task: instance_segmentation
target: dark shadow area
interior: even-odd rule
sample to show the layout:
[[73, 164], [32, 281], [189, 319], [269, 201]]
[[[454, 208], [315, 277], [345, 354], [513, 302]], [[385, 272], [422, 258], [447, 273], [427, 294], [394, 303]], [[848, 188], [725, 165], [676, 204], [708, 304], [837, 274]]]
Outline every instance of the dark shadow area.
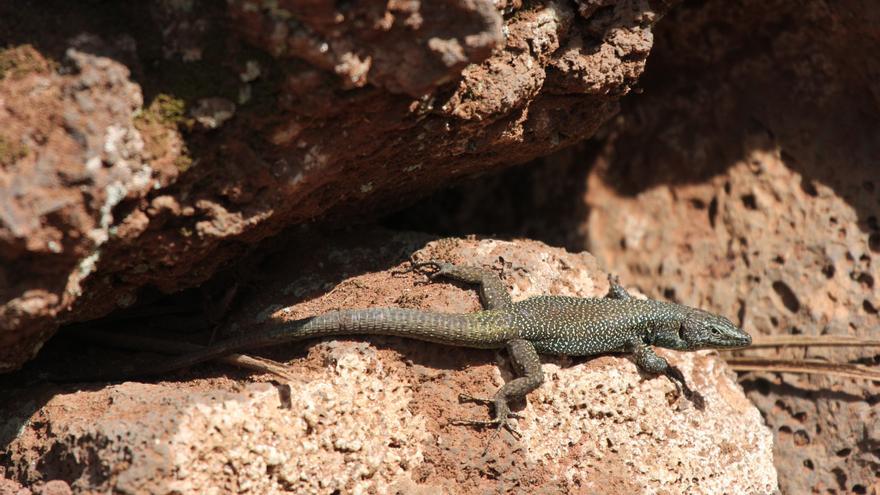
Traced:
[[[46, 56], [58, 61], [63, 60], [71, 39], [83, 33], [90, 33], [111, 39], [126, 35], [132, 35], [143, 42], [155, 42], [161, 40], [158, 26], [143, 22], [151, 17], [149, 2], [121, 2], [93, 0], [66, 1], [62, 0], [22, 0], [14, 2], [3, 2], [0, 6], [0, 38], [3, 48], [24, 44], [31, 44]], [[109, 53], [104, 56], [115, 58]]]
[[[393, 247], [380, 244], [384, 238], [375, 230], [362, 235], [357, 231], [323, 231], [295, 228], [266, 241], [240, 258], [238, 262], [220, 271], [202, 286], [167, 295], [150, 286], [142, 288], [134, 306], [116, 311], [106, 317], [62, 327], [36, 359], [27, 364], [23, 371], [0, 376], [0, 389], [5, 384], [18, 382], [22, 376], [30, 376], [55, 369], [78, 369], [104, 361], [112, 367], [113, 360], [106, 349], [96, 350], [94, 345], [76, 336], [79, 331], [119, 333], [182, 341], [203, 345], [228, 337], [223, 333], [255, 325], [253, 320], [260, 307], [288, 307], [324, 294], [344, 280], [369, 272], [386, 270], [408, 259], [413, 251], [420, 248], [431, 237], [420, 235], [418, 243], [398, 243]], [[357, 250], [357, 264], [350, 259], [333, 262], [330, 251], [321, 247], [331, 246], [335, 255]], [[118, 352], [123, 357], [132, 353]], [[278, 290], [282, 284], [289, 287]], [[368, 251], [374, 255], [364, 256]]]
[[[164, 9], [159, 2], [121, 2], [102, 0], [24, 0], [0, 3], [0, 49], [26, 44], [32, 45], [42, 54], [64, 66], [65, 53], [75, 39], [82, 40], [74, 44], [78, 49], [113, 59], [129, 68], [132, 80], [140, 85], [143, 91], [145, 107], [160, 94], [169, 94], [189, 102], [199, 97], [220, 96], [235, 99], [239, 85], [237, 69], [231, 65], [235, 56], [248, 49], [248, 56], [260, 56], [258, 51], [246, 48], [228, 29], [225, 3], [196, 0], [189, 11]], [[177, 36], [197, 38], [201, 51], [197, 54], [184, 54], [186, 47], [174, 46]], [[185, 24], [188, 17], [200, 21], [187, 32]], [[93, 39], [82, 39], [82, 35], [90, 35]]]
[[[0, 2], [0, 50], [31, 44], [62, 75], [77, 71], [77, 66], [65, 55], [70, 48], [97, 56], [109, 58], [125, 66], [130, 72], [129, 78], [140, 87], [144, 106], [134, 117], [135, 126], [143, 136], [146, 155], [158, 163], [173, 143], [163, 135], [169, 131], [179, 134], [183, 141], [182, 151], [173, 165], [182, 174], [176, 183], [162, 190], [160, 194], [176, 194], [178, 189], [188, 189], [198, 182], [222, 182], [206, 190], [214, 192], [239, 183], [227, 173], [241, 162], [252, 163], [265, 143], [250, 138], [237, 145], [234, 153], [221, 147], [253, 126], [253, 116], [263, 116], [276, 108], [281, 70], [271, 56], [245, 43], [232, 28], [224, 2], [196, 0], [189, 5], [185, 2], [119, 2], [107, 0], [25, 0], [13, 2]], [[216, 98], [235, 103], [235, 118], [218, 130], [198, 127], [189, 113], [204, 99]], [[248, 98], [244, 102], [240, 97], [244, 87], [240, 75], [252, 61], [260, 66], [259, 77], [247, 83]], [[123, 218], [135, 208], [138, 200], [126, 199], [114, 207], [114, 218]], [[157, 171], [167, 164], [150, 163]], [[224, 195], [217, 194], [216, 201], [228, 201]]]
[[[38, 411], [57, 394], [99, 390], [121, 381], [54, 383], [45, 380], [46, 375], [62, 376], [82, 370], [110, 371], [133, 362], [147, 366], [170, 356], [116, 349], [79, 337], [83, 330], [146, 336], [157, 339], [206, 345], [255, 324], [256, 315], [270, 308], [288, 307], [330, 293], [345, 280], [364, 273], [390, 269], [409, 259], [412, 253], [434, 238], [416, 233], [404, 238], [383, 230], [371, 229], [332, 231], [318, 231], [299, 227], [270, 239], [229, 268], [222, 271], [201, 287], [166, 296], [151, 288], [142, 289], [138, 304], [100, 319], [64, 327], [46, 345], [39, 355], [18, 372], [0, 375], [0, 415], [5, 421], [0, 424], [0, 466], [7, 466], [11, 477], [14, 471], [7, 447], [25, 427], [41, 431], [51, 425], [40, 423]], [[494, 351], [455, 348], [386, 336], [355, 336], [336, 339], [369, 342], [381, 350], [394, 350], [408, 361], [436, 370], [456, 370], [494, 362]], [[133, 381], [147, 383], [188, 380], [223, 376], [242, 380], [253, 372], [220, 363], [206, 363], [158, 377], [144, 377]], [[70, 458], [66, 455], [48, 453], [40, 458], [48, 479], [77, 480], [85, 468], [99, 463]], [[314, 339], [258, 349], [248, 353], [282, 362], [306, 356], [310, 347], [322, 339]], [[462, 289], [473, 290], [471, 286], [455, 283]], [[218, 328], [228, 333], [215, 333]]]
[[[750, 2], [732, 9], [727, 2], [690, 2], [671, 12], [656, 28], [654, 47], [640, 82], [642, 91], [623, 100], [622, 124], [614, 128], [606, 180], [622, 194], [634, 195], [660, 184], [678, 185], [704, 182], [727, 171], [736, 162], [748, 162], [760, 174], [759, 163], [752, 163], [755, 152], [779, 153], [786, 166], [802, 176], [800, 187], [809, 196], [818, 196], [817, 185], [825, 185], [857, 211], [860, 229], [876, 239], [880, 253], [880, 235], [877, 223], [880, 195], [876, 158], [880, 152], [880, 102], [872, 94], [865, 68], [852, 65], [849, 57], [839, 56], [842, 50], [859, 50], [859, 42], [807, 18], [810, 14], [795, 3]], [[741, 199], [747, 208], [757, 209], [754, 196], [744, 195]], [[847, 35], [857, 38], [858, 20]]]
[[[442, 191], [387, 219], [385, 225], [446, 235], [482, 234], [505, 238], [527, 237], [579, 251], [588, 246], [587, 233], [578, 231], [589, 218], [583, 200], [591, 167], [601, 161], [603, 181], [621, 195], [634, 196], [659, 185], [683, 185], [701, 183], [725, 174], [735, 163], [751, 163], [756, 153], [779, 153], [786, 166], [802, 176], [800, 187], [808, 196], [818, 196], [818, 185], [827, 186], [858, 213], [858, 227], [867, 235], [870, 251], [880, 254], [880, 182], [876, 160], [880, 153], [880, 108], [867, 83], [872, 78], [836, 54], [847, 39], [815, 36], [820, 28], [803, 17], [807, 14], [796, 4], [751, 2], [733, 9], [725, 2], [688, 2], [673, 11], [656, 26], [654, 43], [639, 90], [621, 100], [622, 113], [591, 140], [546, 158]], [[830, 64], [827, 73], [805, 73], [803, 55], [809, 53]], [[785, 52], [778, 45], [793, 40], [804, 43], [797, 52]], [[695, 206], [706, 211], [714, 225], [718, 202]], [[740, 198], [746, 208], [759, 208], [754, 195], [745, 194]]]
[[474, 235], [499, 239], [530, 238], [574, 251], [582, 251], [585, 240], [579, 224], [589, 215], [584, 200], [591, 161], [586, 158], [595, 154], [601, 145], [599, 141], [590, 140], [526, 164], [509, 169], [501, 173], [476, 178], [465, 183], [447, 188], [385, 218], [381, 223], [388, 228], [426, 232], [440, 236], [459, 236]]
[[775, 383], [763, 378], [751, 378], [747, 377], [738, 381], [747, 394], [756, 393], [763, 395], [786, 396], [796, 397], [813, 401], [821, 399], [848, 402], [866, 402], [872, 405], [880, 402], [880, 395], [872, 395], [868, 396], [824, 388], [818, 389], [807, 389], [799, 387], [786, 383]]

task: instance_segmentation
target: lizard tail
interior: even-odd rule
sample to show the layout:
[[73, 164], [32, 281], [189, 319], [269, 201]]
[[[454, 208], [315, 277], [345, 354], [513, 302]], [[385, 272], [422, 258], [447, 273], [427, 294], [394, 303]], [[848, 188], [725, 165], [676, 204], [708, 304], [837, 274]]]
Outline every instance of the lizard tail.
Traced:
[[131, 362], [108, 372], [104, 370], [86, 373], [51, 377], [50, 381], [62, 382], [107, 381], [128, 379], [136, 377], [160, 375], [208, 361], [233, 353], [239, 353], [262, 347], [312, 338], [354, 335], [390, 335], [450, 345], [480, 348], [502, 348], [509, 338], [509, 326], [498, 324], [498, 317], [489, 312], [466, 314], [449, 314], [398, 308], [369, 308], [371, 309], [335, 311], [304, 319], [291, 321], [278, 321], [256, 326], [246, 334], [219, 342], [196, 351], [157, 362]]

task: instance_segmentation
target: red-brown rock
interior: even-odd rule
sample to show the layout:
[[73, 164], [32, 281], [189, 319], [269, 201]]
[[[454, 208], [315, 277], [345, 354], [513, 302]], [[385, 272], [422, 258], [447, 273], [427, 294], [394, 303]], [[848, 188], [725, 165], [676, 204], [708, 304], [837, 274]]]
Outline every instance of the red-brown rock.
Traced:
[[562, 2], [528, 4], [486, 1], [389, 2], [267, 1], [126, 2], [110, 4], [55, 2], [51, 8], [21, 9], [9, 2], [0, 6], [0, 31], [9, 35], [0, 62], [0, 371], [11, 371], [33, 356], [61, 323], [92, 319], [133, 303], [145, 285], [169, 292], [201, 283], [255, 243], [287, 226], [324, 218], [343, 223], [393, 209], [417, 195], [458, 178], [526, 161], [587, 137], [617, 110], [617, 100], [636, 83], [651, 47], [651, 27], [667, 7], [631, 0], [610, 3], [598, 10]]

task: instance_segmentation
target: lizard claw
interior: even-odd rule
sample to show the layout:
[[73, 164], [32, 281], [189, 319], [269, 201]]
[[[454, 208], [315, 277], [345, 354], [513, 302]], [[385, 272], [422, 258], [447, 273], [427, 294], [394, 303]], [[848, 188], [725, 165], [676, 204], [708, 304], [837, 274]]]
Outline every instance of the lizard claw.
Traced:
[[677, 367], [669, 366], [666, 372], [667, 376], [670, 378], [676, 389], [676, 393], [678, 397], [683, 396], [690, 401], [691, 401], [697, 410], [701, 411], [705, 410], [706, 401], [704, 397], [697, 391], [691, 389], [687, 384], [682, 373]]
[[699, 392], [688, 389], [685, 389], [684, 394], [686, 398], [692, 402], [694, 406], [697, 410], [701, 411], [705, 410], [706, 403], [704, 397]]
[[470, 426], [480, 428], [496, 428], [496, 432], [492, 439], [497, 438], [497, 437], [501, 430], [508, 430], [514, 438], [518, 440], [522, 438], [522, 434], [507, 420], [511, 418], [520, 418], [520, 416], [512, 413], [503, 419], [499, 417], [491, 420], [452, 419], [449, 423], [453, 425]]
[[632, 296], [628, 293], [624, 287], [620, 285], [619, 278], [616, 274], [609, 273], [607, 277], [609, 285], [609, 289], [606, 298], [617, 299], [621, 300], [626, 299], [630, 299]]
[[459, 393], [459, 401], [466, 401], [490, 404], [494, 410], [494, 418], [490, 420], [482, 420], [456, 419], [450, 420], [450, 424], [470, 426], [480, 428], [495, 428], [495, 433], [483, 453], [484, 456], [490, 445], [496, 440], [502, 430], [508, 430], [514, 438], [519, 441], [522, 437], [521, 433], [508, 421], [512, 418], [521, 418], [521, 416], [510, 411], [508, 406], [506, 400], [497, 398], [490, 399], [477, 397], [462, 393]]
[[[470, 402], [490, 405], [494, 407], [496, 403], [496, 399], [492, 398], [477, 397], [469, 395], [470, 394], [460, 393], [459, 396], [459, 402]], [[522, 419], [523, 416], [517, 413], [508, 410], [506, 416], [509, 418]], [[489, 422], [483, 422], [482, 426], [487, 426]]]
[[460, 393], [458, 397], [460, 402], [469, 402], [485, 404], [494, 404], [494, 399], [492, 398], [477, 397], [469, 395], [470, 394]]
[[447, 272], [452, 265], [447, 263], [433, 260], [419, 262], [413, 259], [411, 259], [409, 263], [409, 267], [394, 272], [394, 274], [399, 275], [410, 273], [418, 273], [425, 276], [430, 280], [442, 275]]

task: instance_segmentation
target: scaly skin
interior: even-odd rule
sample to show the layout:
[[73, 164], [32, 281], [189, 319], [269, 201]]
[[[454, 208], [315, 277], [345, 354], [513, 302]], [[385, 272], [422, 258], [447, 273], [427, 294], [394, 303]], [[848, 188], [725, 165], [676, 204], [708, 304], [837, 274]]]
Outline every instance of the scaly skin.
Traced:
[[492, 403], [495, 415], [491, 421], [458, 421], [465, 424], [508, 427], [509, 401], [522, 398], [542, 384], [544, 379], [538, 354], [581, 356], [609, 353], [629, 353], [642, 371], [667, 375], [699, 409], [703, 409], [703, 398], [688, 387], [680, 371], [654, 352], [651, 345], [683, 351], [743, 347], [751, 344], [751, 337], [724, 317], [694, 308], [667, 302], [633, 299], [613, 276], [609, 276], [610, 290], [606, 298], [579, 298], [556, 296], [541, 296], [514, 303], [496, 275], [489, 270], [430, 261], [412, 264], [409, 270], [426, 274], [431, 279], [442, 277], [479, 285], [484, 311], [468, 314], [449, 314], [394, 308], [380, 308], [336, 311], [298, 321], [276, 322], [261, 326], [249, 333], [146, 368], [130, 365], [109, 376], [96, 377], [102, 380], [162, 374], [229, 354], [280, 343], [319, 337], [353, 335], [391, 335], [450, 345], [477, 348], [499, 348], [506, 347], [519, 376], [499, 389], [491, 400], [462, 395], [463, 399]]

